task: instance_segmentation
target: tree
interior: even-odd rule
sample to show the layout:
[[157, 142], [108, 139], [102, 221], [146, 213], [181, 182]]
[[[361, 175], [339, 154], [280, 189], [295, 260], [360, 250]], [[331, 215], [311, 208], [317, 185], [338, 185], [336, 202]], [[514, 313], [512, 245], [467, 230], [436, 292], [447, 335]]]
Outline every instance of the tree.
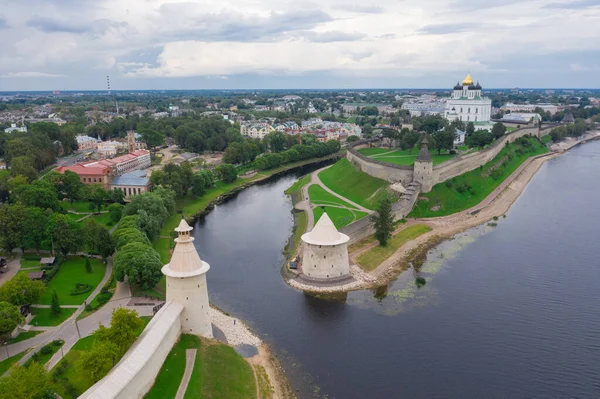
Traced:
[[0, 246], [10, 252], [16, 248], [22, 247], [23, 241], [24, 224], [26, 217], [26, 208], [21, 205], [10, 205], [2, 204], [0, 207]]
[[108, 192], [108, 199], [113, 202], [116, 203], [120, 204], [124, 204], [125, 195], [124, 194], [123, 190], [119, 188], [115, 188], [117, 189], [113, 189]]
[[226, 183], [230, 183], [236, 180], [237, 178], [237, 171], [235, 167], [233, 165], [229, 164], [222, 164], [215, 169], [216, 174], [219, 179]]
[[466, 139], [466, 144], [470, 147], [475, 147], [482, 148], [493, 141], [493, 136], [486, 130], [476, 130], [471, 136]]
[[25, 273], [19, 273], [8, 281], [5, 282], [0, 288], [0, 301], [8, 302], [13, 305], [20, 306], [26, 304], [31, 304], [38, 303], [39, 300], [46, 288], [44, 283], [38, 280], [30, 280]]
[[113, 310], [111, 318], [111, 324], [110, 328], [99, 328], [97, 335], [99, 341], [104, 342], [113, 342], [117, 344], [119, 357], [124, 355], [129, 347], [133, 344], [137, 337], [143, 329], [145, 324], [143, 320], [138, 315], [137, 311], [125, 308], [118, 308]]
[[98, 232], [98, 236], [97, 251], [101, 257], [105, 260], [114, 253], [115, 249], [115, 245], [114, 240], [111, 235], [107, 228], [103, 226], [101, 226]]
[[161, 133], [155, 130], [146, 130], [141, 133], [142, 135], [142, 139], [146, 144], [149, 149], [153, 149], [152, 148], [161, 146], [164, 142], [164, 135]]
[[85, 268], [87, 273], [92, 273], [92, 268], [91, 263], [89, 257], [86, 257], [85, 266]]
[[123, 205], [122, 205], [118, 203], [113, 203], [115, 204], [111, 204], [108, 208], [108, 210], [110, 217], [111, 221], [115, 224], [118, 223], [122, 216], [123, 210]]
[[81, 229], [82, 240], [85, 245], [86, 249], [91, 252], [95, 252], [98, 244], [97, 237], [98, 239], [98, 233], [100, 226], [93, 218], [86, 218]]
[[117, 253], [113, 263], [115, 275], [118, 281], [124, 281], [126, 275], [130, 283], [138, 286], [144, 289], [148, 289], [152, 288], [159, 282], [162, 275], [161, 271], [162, 263], [158, 254], [154, 249], [143, 244], [135, 242], [123, 246]]
[[103, 378], [114, 366], [119, 359], [118, 352], [118, 345], [114, 342], [105, 340], [95, 342], [90, 350], [84, 351], [78, 363], [78, 369], [87, 380], [89, 384], [93, 384]]
[[208, 188], [212, 187], [214, 183], [213, 180], [212, 173], [209, 171], [200, 171], [194, 175], [192, 181], [192, 185], [191, 190], [193, 195], [197, 197], [201, 196], [205, 193]]
[[[143, 193], [134, 197], [128, 205], [124, 208], [123, 213], [125, 216], [132, 215], [137, 215], [139, 210], [144, 210], [149, 215], [151, 215], [158, 220], [161, 226], [169, 215], [169, 212], [166, 203], [171, 201], [166, 199], [166, 195], [173, 192], [166, 190], [168, 191], [158, 190], [158, 189], [153, 192]], [[165, 195], [164, 199], [161, 195]]]
[[466, 127], [465, 134], [466, 132], [466, 136], [470, 136], [471, 135], [475, 132], [475, 128], [473, 122], [469, 122]]
[[436, 132], [432, 135], [435, 143], [435, 147], [438, 152], [438, 156], [442, 150], [449, 150], [453, 149], [454, 141], [456, 137], [455, 128], [451, 127], [452, 126], [448, 126], [442, 130]]
[[493, 127], [491, 133], [494, 139], [497, 139], [503, 136], [506, 132], [506, 126], [499, 122], [498, 122], [493, 125]]
[[381, 246], [385, 246], [390, 238], [394, 229], [394, 217], [392, 211], [392, 201], [389, 195], [386, 195], [381, 201], [375, 214], [371, 216], [371, 218], [375, 231], [375, 237], [379, 242]]
[[88, 199], [90, 202], [90, 209], [93, 210], [95, 209], [98, 212], [100, 212], [102, 207], [105, 203], [109, 196], [106, 190], [100, 185], [94, 185], [90, 187], [90, 193]]
[[160, 234], [161, 227], [162, 225], [161, 220], [142, 209], [139, 209], [136, 217], [136, 221], [138, 226], [140, 230], [146, 234], [151, 241]]
[[[56, 317], [61, 313], [61, 309], [59, 299], [57, 294], [55, 290], [54, 289], [52, 296], [51, 307], [51, 311], [52, 315]], [[87, 269], [87, 265], [86, 263], [86, 267]], [[89, 263], [89, 258], [88, 261]]]
[[0, 335], [5, 336], [9, 334], [19, 325], [23, 324], [25, 320], [23, 316], [22, 316], [18, 307], [6, 301], [2, 301], [0, 304]]
[[53, 245], [64, 257], [70, 253], [75, 253], [79, 248], [82, 241], [80, 235], [80, 229], [77, 224], [64, 215], [60, 214], [53, 214], [50, 220], [50, 230], [53, 242]]
[[45, 369], [44, 365], [40, 364], [36, 362], [32, 362], [28, 367], [17, 365], [13, 366], [9, 374], [0, 379], [0, 399], [50, 399], [54, 398], [55, 389], [48, 374]]
[[23, 222], [23, 246], [27, 248], [34, 248], [39, 252], [43, 242], [48, 240], [50, 236], [47, 230], [47, 227], [49, 219], [46, 212], [39, 208], [34, 207], [26, 208], [26, 214], [25, 219]]
[[351, 143], [359, 140], [361, 139], [357, 136], [355, 135], [351, 135], [347, 138], [346, 142]]
[[54, 186], [49, 181], [43, 180], [36, 180], [28, 185], [20, 186], [19, 189], [14, 191], [16, 202], [28, 207], [36, 207], [44, 209], [51, 209], [55, 211], [59, 211], [62, 209], [59, 201], [57, 192]]
[[38, 174], [34, 166], [34, 161], [28, 156], [19, 156], [12, 159], [11, 164], [11, 172], [14, 176], [21, 175], [26, 177], [30, 182], [35, 180], [37, 178]]
[[406, 131], [402, 136], [401, 142], [400, 144], [402, 149], [408, 149], [410, 154], [414, 148], [417, 142], [419, 141], [420, 135], [419, 133], [413, 130], [411, 131]]
[[71, 171], [66, 170], [62, 176], [59, 187], [57, 187], [57, 191], [62, 192], [72, 205], [75, 200], [79, 199], [79, 195], [81, 191], [83, 184], [80, 179], [79, 175]]
[[129, 227], [127, 228], [120, 228], [115, 231], [112, 236], [117, 250], [128, 244], [136, 242], [150, 247], [151, 244], [146, 234], [141, 231], [136, 227]]

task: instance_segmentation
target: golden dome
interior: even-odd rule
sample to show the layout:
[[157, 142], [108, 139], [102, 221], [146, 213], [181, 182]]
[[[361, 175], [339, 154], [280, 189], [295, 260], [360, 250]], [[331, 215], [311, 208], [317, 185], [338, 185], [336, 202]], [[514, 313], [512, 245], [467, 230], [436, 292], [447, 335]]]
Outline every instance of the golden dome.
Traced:
[[469, 72], [468, 74], [464, 80], [462, 82], [463, 86], [467, 85], [473, 85], [474, 82], [473, 81]]

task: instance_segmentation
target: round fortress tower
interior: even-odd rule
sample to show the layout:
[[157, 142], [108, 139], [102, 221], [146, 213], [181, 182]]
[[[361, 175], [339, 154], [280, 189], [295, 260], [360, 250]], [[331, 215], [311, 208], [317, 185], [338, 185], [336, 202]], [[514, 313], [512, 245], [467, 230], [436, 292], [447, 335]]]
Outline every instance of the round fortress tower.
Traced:
[[312, 230], [301, 237], [304, 244], [302, 267], [302, 273], [309, 278], [321, 279], [325, 279], [345, 277], [350, 275], [350, 271], [347, 244], [350, 238], [346, 235], [339, 232], [325, 211]]
[[175, 240], [176, 244], [170, 262], [162, 268], [162, 272], [166, 277], [166, 298], [167, 302], [172, 300], [183, 305], [184, 309], [180, 317], [182, 333], [198, 335], [209, 338], [213, 338], [212, 325], [209, 310], [210, 305], [207, 290], [206, 273], [210, 268], [209, 264], [201, 260], [199, 255], [193, 243], [194, 238], [189, 235], [192, 229], [183, 218], [175, 230], [179, 235]]

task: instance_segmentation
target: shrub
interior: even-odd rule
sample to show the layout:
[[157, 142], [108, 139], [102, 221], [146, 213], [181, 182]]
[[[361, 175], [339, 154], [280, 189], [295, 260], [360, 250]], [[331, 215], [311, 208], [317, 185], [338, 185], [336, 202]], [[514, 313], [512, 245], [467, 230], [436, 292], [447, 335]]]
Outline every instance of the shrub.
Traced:
[[53, 351], [51, 344], [47, 344], [49, 345], [46, 345], [40, 349], [40, 353], [43, 355], [47, 355], [52, 353]]
[[460, 185], [456, 187], [457, 192], [461, 194], [464, 194], [467, 190], [465, 186], [464, 185]]
[[494, 216], [493, 219], [495, 221], [499, 220], [499, 217], [498, 216]]
[[74, 296], [89, 292], [93, 289], [93, 286], [86, 284], [80, 283], [76, 283], [75, 287], [72, 291], [71, 289], [70, 295]]
[[445, 182], [446, 187], [448, 188], [452, 188], [452, 182], [453, 181], [449, 180]]
[[420, 276], [415, 279], [415, 282], [418, 288], [420, 288], [426, 284], [426, 279]]
[[456, 150], [453, 149], [449, 151], [450, 156], [451, 155], [455, 155], [457, 154]]
[[502, 173], [502, 170], [500, 169], [495, 169], [490, 173], [490, 177], [495, 180], [497, 180], [501, 177]]

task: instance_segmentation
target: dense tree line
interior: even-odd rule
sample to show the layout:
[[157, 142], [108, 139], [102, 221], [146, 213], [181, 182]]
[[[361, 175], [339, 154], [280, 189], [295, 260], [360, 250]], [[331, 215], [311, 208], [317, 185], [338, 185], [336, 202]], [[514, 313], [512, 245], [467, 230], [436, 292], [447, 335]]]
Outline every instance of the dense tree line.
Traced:
[[289, 150], [277, 153], [268, 153], [258, 157], [255, 161], [255, 165], [257, 169], [262, 170], [270, 169], [291, 162], [317, 157], [321, 157], [338, 152], [340, 149], [340, 144], [336, 141], [331, 141], [324, 143], [316, 143], [308, 145], [300, 144], [293, 145]]
[[568, 137], [578, 137], [584, 134], [587, 128], [585, 122], [581, 119], [577, 119], [574, 124], [561, 125], [553, 129], [550, 133], [551, 138], [555, 142], [562, 140]]

